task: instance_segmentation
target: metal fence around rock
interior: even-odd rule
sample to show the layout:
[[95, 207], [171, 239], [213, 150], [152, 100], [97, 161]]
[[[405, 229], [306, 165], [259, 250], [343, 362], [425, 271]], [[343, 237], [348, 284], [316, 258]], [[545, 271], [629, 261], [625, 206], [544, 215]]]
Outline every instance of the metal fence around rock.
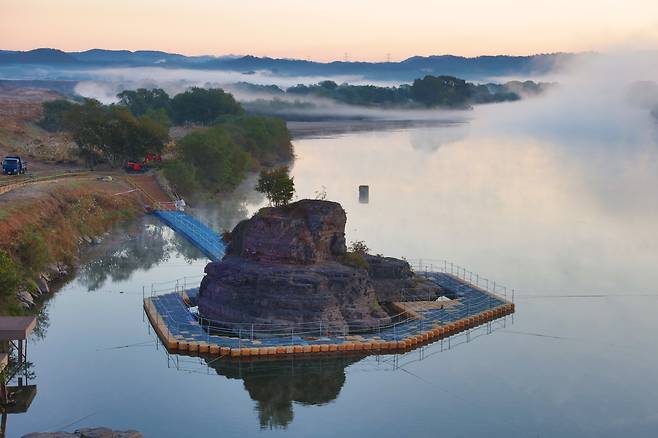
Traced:
[[188, 277], [171, 282], [152, 285], [149, 298], [145, 297], [145, 308], [151, 320], [161, 325], [161, 338], [165, 338], [169, 347], [206, 349], [211, 353], [213, 348], [219, 352], [222, 348], [242, 350], [276, 349], [280, 347], [287, 347], [322, 351], [326, 348], [352, 343], [405, 345], [406, 340], [419, 341], [481, 324], [514, 311], [514, 306], [507, 298], [509, 293], [513, 299], [514, 292], [497, 283], [447, 261], [430, 262], [424, 261], [412, 262], [415, 272], [441, 287], [453, 299], [444, 303], [430, 301], [413, 312], [406, 310], [382, 319], [353, 320], [338, 324], [327, 321], [315, 321], [295, 323], [263, 323], [208, 320], [190, 312], [190, 305], [194, 303], [198, 288], [191, 288], [201, 277], [193, 278]]

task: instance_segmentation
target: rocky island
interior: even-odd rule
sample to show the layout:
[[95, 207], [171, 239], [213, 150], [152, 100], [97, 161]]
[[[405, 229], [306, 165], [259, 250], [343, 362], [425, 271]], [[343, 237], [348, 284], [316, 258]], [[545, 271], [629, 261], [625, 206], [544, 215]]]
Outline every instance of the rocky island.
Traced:
[[346, 213], [339, 203], [321, 200], [302, 200], [286, 206], [263, 208], [251, 218], [240, 222], [225, 239], [228, 243], [226, 255], [221, 261], [208, 263], [198, 296], [199, 313], [204, 318], [227, 326], [252, 323], [265, 330], [268, 326], [289, 327], [320, 322], [326, 331], [343, 333], [375, 327], [391, 322], [386, 303], [399, 300], [402, 291], [412, 294], [421, 291], [425, 296], [438, 297], [441, 291], [436, 285], [414, 275], [408, 263], [403, 260], [348, 251], [345, 238]]

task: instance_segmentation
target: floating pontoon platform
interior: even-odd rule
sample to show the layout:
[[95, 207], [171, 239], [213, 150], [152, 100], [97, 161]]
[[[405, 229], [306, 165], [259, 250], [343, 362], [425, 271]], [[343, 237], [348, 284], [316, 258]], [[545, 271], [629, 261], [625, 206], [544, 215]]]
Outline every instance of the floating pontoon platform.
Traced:
[[514, 304], [499, 296], [454, 275], [446, 273], [433, 272], [424, 274], [430, 280], [434, 282], [454, 298], [448, 301], [409, 301], [395, 304], [400, 309], [407, 309], [404, 320], [382, 328], [356, 334], [347, 334], [307, 335], [291, 330], [285, 334], [280, 333], [266, 336], [255, 336], [246, 330], [237, 336], [217, 335], [190, 312], [189, 307], [195, 300], [198, 289], [192, 289], [144, 298], [144, 309], [158, 336], [168, 351], [205, 354], [216, 356], [242, 357], [247, 356], [273, 356], [341, 352], [373, 354], [407, 350], [451, 336], [513, 313], [515, 309]]

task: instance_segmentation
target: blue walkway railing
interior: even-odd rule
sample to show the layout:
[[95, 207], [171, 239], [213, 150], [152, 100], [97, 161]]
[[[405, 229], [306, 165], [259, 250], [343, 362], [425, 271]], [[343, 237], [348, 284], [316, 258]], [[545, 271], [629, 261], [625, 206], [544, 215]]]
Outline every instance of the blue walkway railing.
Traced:
[[215, 231], [192, 216], [180, 211], [155, 210], [153, 214], [158, 217], [167, 225], [175, 231], [181, 234], [194, 244], [200, 250], [213, 261], [220, 261], [225, 253], [225, 245], [221, 237]]
[[[325, 321], [308, 322], [293, 324], [258, 324], [246, 322], [242, 323], [202, 320], [190, 312], [189, 306], [177, 285], [176, 291], [159, 295], [153, 294], [144, 301], [153, 307], [168, 330], [168, 335], [172, 340], [186, 342], [203, 342], [221, 347], [238, 348], [248, 347], [253, 348], [298, 345], [342, 344], [355, 342], [386, 341], [400, 341], [431, 330], [436, 327], [447, 326], [460, 320], [481, 314], [490, 310], [505, 309], [505, 314], [513, 312], [509, 302], [501, 296], [485, 290], [452, 274], [428, 271], [425, 276], [455, 298], [444, 306], [414, 309], [417, 316], [401, 315], [374, 323], [369, 320], [367, 326], [360, 321], [348, 321], [349, 331], [337, 330]], [[197, 288], [183, 290], [194, 306], [198, 289]]]

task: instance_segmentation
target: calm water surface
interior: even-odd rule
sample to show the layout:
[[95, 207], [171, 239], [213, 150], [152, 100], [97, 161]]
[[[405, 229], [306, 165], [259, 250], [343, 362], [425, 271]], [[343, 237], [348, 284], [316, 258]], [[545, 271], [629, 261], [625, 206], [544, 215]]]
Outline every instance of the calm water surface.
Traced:
[[[488, 334], [484, 329], [452, 340], [450, 345], [438, 343], [406, 355], [254, 364], [240, 364], [165, 354], [142, 319], [142, 285], [201, 275], [206, 259], [151, 219], [118, 230], [92, 253], [76, 278], [55, 295], [44, 310], [45, 337], [33, 340], [28, 349], [39, 392], [28, 413], [9, 417], [9, 437], [30, 432], [96, 426], [139, 429], [149, 437], [216, 436], [478, 436], [655, 436], [658, 432], [658, 321], [658, 164], [654, 128], [649, 122], [629, 134], [604, 127], [576, 136], [566, 128], [565, 138], [507, 124], [484, 123], [476, 114], [473, 120], [459, 123], [346, 132], [321, 132], [295, 140], [297, 157], [293, 169], [298, 197], [316, 197], [319, 192], [343, 204], [348, 213], [347, 240], [365, 240], [373, 252], [434, 262], [446, 258], [516, 289], [517, 313]], [[262, 198], [249, 190], [252, 180], [235, 195], [215, 206], [197, 209], [197, 214], [219, 229], [229, 228], [263, 204]], [[359, 184], [370, 185], [370, 203], [358, 203]]]

